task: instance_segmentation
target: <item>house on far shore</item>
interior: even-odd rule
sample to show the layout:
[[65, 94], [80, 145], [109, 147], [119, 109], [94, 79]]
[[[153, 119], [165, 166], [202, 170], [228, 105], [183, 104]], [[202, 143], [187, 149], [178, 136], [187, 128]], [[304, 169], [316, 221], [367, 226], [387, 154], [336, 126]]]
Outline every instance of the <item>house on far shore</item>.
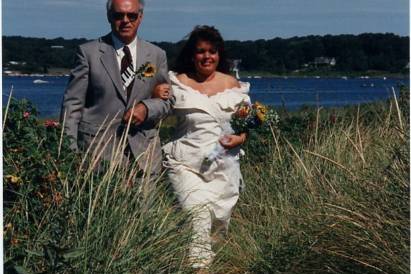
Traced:
[[335, 57], [327, 57], [321, 56], [319, 57], [315, 57], [313, 62], [308, 63], [303, 65], [303, 67], [308, 68], [328, 68], [333, 67], [336, 65], [336, 61]]
[[314, 62], [315, 63], [313, 63], [315, 67], [330, 66], [332, 66], [331, 67], [336, 65], [336, 59], [333, 57], [326, 57], [320, 56], [322, 57], [315, 57]]
[[16, 61], [10, 61], [9, 60], [8, 65], [17, 66], [15, 65], [20, 65], [25, 66], [26, 64], [26, 62]]
[[21, 71], [17, 70], [13, 70], [6, 68], [2, 71], [2, 75], [5, 76], [17, 76], [24, 75]]
[[20, 75], [22, 74], [21, 70], [27, 65], [27, 63], [23, 61], [16, 61], [10, 60], [12, 61], [7, 62], [3, 68], [2, 73], [3, 75], [10, 76]]

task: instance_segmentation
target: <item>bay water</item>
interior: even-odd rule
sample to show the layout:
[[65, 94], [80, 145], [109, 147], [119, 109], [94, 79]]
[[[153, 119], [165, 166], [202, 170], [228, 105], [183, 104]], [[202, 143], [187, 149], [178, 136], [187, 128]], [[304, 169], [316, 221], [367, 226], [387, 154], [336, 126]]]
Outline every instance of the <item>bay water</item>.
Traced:
[[[275, 107], [284, 107], [288, 110], [292, 111], [297, 110], [303, 106], [311, 106], [334, 107], [349, 105], [355, 105], [377, 101], [386, 100], [393, 96], [393, 88], [398, 96], [400, 85], [409, 86], [409, 78], [363, 77], [350, 78], [346, 77], [333, 78], [311, 77], [279, 77], [259, 78], [241, 78], [239, 81], [250, 82], [251, 86], [250, 90], [250, 94], [252, 101], [259, 101], [264, 104], [271, 105]], [[51, 76], [3, 76], [2, 94], [3, 106], [7, 103], [11, 88], [13, 86], [13, 92], [12, 96], [17, 99], [25, 98], [31, 101], [36, 107], [40, 114], [40, 117], [58, 118], [64, 93], [69, 77], [65, 77]]]

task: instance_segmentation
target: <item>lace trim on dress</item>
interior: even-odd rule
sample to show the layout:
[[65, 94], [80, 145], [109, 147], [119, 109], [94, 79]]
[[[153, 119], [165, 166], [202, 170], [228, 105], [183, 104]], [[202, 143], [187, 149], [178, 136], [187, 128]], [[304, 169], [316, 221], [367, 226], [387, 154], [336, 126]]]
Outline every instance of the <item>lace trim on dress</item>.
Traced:
[[[229, 88], [210, 96], [204, 94], [195, 89], [180, 82], [176, 76], [175, 72], [170, 71], [169, 76], [172, 84], [176, 86], [172, 91], [175, 92], [175, 96], [181, 98], [176, 98], [176, 103], [175, 108], [186, 108], [185, 104], [179, 104], [180, 102], [182, 103], [186, 100], [185, 95], [189, 94], [194, 96], [201, 100], [200, 98], [207, 98], [207, 101], [211, 101], [211, 104], [217, 104], [221, 110], [227, 111], [231, 111], [235, 110], [237, 106], [243, 102], [251, 102], [248, 94], [250, 86], [250, 83], [246, 82], [240, 82], [240, 87]], [[191, 101], [190, 104], [194, 104]]]

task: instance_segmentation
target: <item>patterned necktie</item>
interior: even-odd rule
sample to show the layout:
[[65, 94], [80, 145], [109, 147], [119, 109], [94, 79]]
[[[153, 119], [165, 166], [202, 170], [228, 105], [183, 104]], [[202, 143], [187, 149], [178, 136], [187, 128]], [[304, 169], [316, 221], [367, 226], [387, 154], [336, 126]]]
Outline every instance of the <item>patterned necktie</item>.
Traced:
[[121, 61], [121, 77], [124, 90], [127, 91], [127, 98], [129, 98], [131, 90], [132, 90], [134, 79], [134, 72], [132, 58], [129, 48], [125, 45], [123, 48], [124, 55]]

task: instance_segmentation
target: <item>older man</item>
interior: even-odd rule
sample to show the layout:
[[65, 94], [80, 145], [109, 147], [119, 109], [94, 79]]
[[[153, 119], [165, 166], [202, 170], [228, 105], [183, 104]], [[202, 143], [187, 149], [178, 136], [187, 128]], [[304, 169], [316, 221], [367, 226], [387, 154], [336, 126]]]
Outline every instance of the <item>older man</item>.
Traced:
[[164, 100], [157, 98], [151, 98], [152, 89], [159, 83], [169, 82], [167, 64], [165, 52], [156, 46], [137, 37], [137, 31], [143, 19], [144, 0], [107, 0], [107, 18], [111, 26], [111, 33], [96, 40], [84, 44], [79, 47], [76, 66], [71, 72], [71, 76], [64, 96], [61, 114], [61, 120], [65, 120], [65, 133], [73, 139], [73, 149], [85, 150], [92, 144], [94, 150], [101, 150], [103, 158], [109, 160], [118, 146], [121, 136], [128, 127], [129, 120], [132, 125], [126, 136], [127, 142], [123, 154], [145, 160], [140, 163], [141, 169], [146, 169], [147, 157], [138, 157], [143, 153], [149, 154], [153, 161], [153, 171], [159, 170], [161, 162], [161, 152], [155, 126], [159, 120], [167, 115], [173, 103], [172, 99]]

